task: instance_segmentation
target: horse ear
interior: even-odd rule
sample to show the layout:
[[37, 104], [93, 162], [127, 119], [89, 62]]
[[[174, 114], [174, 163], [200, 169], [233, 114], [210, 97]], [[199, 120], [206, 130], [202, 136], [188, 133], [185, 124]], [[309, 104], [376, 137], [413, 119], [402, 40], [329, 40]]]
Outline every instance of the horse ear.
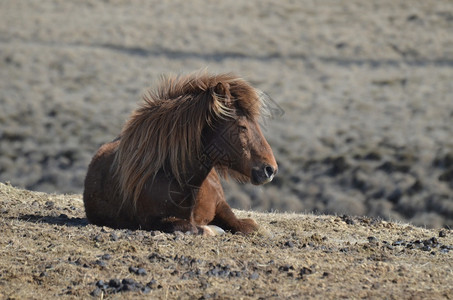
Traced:
[[223, 82], [219, 82], [214, 88], [214, 91], [216, 95], [220, 96], [226, 105], [228, 106], [232, 105], [232, 97], [230, 93], [230, 85], [227, 83]]

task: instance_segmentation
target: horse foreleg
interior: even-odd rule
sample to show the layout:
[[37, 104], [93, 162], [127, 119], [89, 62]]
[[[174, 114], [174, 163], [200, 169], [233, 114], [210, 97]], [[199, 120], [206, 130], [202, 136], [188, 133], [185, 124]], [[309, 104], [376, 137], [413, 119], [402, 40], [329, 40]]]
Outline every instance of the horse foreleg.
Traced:
[[222, 230], [220, 228], [216, 228], [212, 226], [204, 225], [195, 225], [188, 220], [172, 217], [166, 218], [161, 220], [158, 224], [154, 224], [153, 227], [158, 230], [169, 233], [172, 233], [177, 231], [184, 232], [189, 232], [194, 234], [198, 234], [208, 236], [212, 236], [220, 234]]
[[237, 218], [233, 212], [228, 204], [223, 200], [218, 203], [216, 209], [214, 220], [210, 224], [218, 226], [226, 230], [232, 231], [233, 233], [238, 232], [244, 233], [246, 234], [251, 233], [255, 231], [259, 228], [258, 224], [252, 219], [247, 218], [245, 219], [241, 219]]

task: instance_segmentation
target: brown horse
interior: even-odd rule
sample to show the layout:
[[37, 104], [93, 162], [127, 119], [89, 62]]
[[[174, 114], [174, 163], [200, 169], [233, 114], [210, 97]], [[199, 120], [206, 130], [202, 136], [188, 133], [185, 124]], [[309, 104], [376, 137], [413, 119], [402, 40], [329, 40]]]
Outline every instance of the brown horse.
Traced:
[[134, 111], [117, 139], [100, 147], [90, 163], [85, 181], [84, 201], [87, 218], [91, 223], [116, 228], [159, 230], [166, 232], [183, 231], [210, 235], [214, 233], [208, 225], [215, 225], [233, 232], [251, 233], [259, 227], [253, 219], [238, 219], [226, 203], [219, 177], [228, 175], [241, 182], [250, 182], [256, 185], [269, 183], [277, 172], [277, 165], [271, 149], [260, 130], [258, 119], [265, 105], [260, 93], [245, 81], [230, 74], [214, 75], [203, 73], [179, 77], [166, 78], [156, 92], [145, 95], [141, 107]]

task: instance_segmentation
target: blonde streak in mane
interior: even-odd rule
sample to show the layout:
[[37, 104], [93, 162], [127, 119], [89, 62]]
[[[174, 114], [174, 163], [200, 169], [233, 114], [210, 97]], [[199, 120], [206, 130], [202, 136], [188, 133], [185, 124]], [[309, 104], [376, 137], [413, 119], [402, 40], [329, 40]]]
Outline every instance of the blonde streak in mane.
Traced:
[[140, 115], [136, 116], [135, 124], [130, 124], [133, 126], [128, 134], [128, 139], [124, 141], [124, 152], [122, 156], [123, 166], [121, 175], [122, 179], [122, 187], [124, 194], [124, 201], [131, 201], [135, 210], [136, 203], [145, 184], [149, 176], [148, 175], [149, 170], [158, 170], [162, 164], [161, 163], [164, 159], [164, 155], [160, 150], [151, 152], [148, 150], [156, 148], [154, 144], [155, 140], [161, 138], [156, 130], [156, 120], [147, 117], [147, 112], [143, 111]]
[[[117, 167], [118, 178], [121, 192], [123, 197], [121, 207], [129, 200], [134, 199], [138, 196], [136, 191], [140, 189], [143, 185], [140, 181], [140, 178], [144, 172], [140, 167], [143, 163], [139, 154], [144, 145], [137, 141], [137, 132], [143, 132], [137, 124], [137, 119], [141, 117], [136, 113], [134, 113], [130, 121], [126, 125], [122, 135], [122, 139], [119, 146], [115, 162], [120, 163]], [[141, 139], [146, 139], [146, 136], [139, 135]], [[135, 210], [135, 202], [134, 200], [133, 205]]]
[[[236, 116], [234, 109], [226, 105], [220, 101], [216, 101], [212, 107], [213, 113], [216, 117], [223, 120], [235, 118]], [[217, 97], [221, 99], [224, 97]]]
[[[167, 135], [167, 140], [172, 151], [169, 154], [170, 167], [172, 172], [179, 184], [183, 184], [183, 177], [187, 172], [187, 163], [191, 158], [192, 160], [195, 152], [197, 152], [200, 147], [200, 138], [196, 135], [201, 135], [201, 131], [198, 130], [201, 122], [200, 119], [194, 121], [192, 116], [194, 113], [190, 109], [193, 104], [189, 102], [186, 96], [179, 99], [180, 104], [175, 107], [176, 111], [177, 109], [176, 120], [173, 118], [168, 118], [168, 120], [172, 125], [171, 133], [169, 131]], [[192, 102], [197, 101], [192, 98]]]
[[255, 89], [255, 93], [256, 93], [259, 100], [259, 114], [261, 118], [272, 118], [271, 104], [272, 100], [271, 97], [264, 92], [258, 89]]

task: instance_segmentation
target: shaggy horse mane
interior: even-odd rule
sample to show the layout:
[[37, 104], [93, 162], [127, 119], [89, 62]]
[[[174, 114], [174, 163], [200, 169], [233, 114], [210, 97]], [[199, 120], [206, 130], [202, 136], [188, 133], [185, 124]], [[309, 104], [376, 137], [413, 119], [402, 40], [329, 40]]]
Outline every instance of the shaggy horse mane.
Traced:
[[[183, 185], [187, 169], [191, 164], [195, 163], [200, 154], [202, 145], [202, 130], [206, 125], [212, 126], [216, 119], [235, 118], [237, 111], [253, 120], [259, 117], [263, 107], [261, 93], [249, 85], [246, 81], [231, 74], [211, 75], [204, 73], [195, 73], [184, 76], [173, 76], [164, 78], [156, 91], [148, 91], [143, 97], [143, 102], [139, 108], [134, 111], [122, 130], [113, 166], [113, 171], [119, 182], [118, 188], [123, 197], [123, 201], [133, 201], [134, 207], [146, 182], [160, 170], [172, 175], [180, 185]], [[218, 168], [222, 175], [226, 175], [225, 168]]]

